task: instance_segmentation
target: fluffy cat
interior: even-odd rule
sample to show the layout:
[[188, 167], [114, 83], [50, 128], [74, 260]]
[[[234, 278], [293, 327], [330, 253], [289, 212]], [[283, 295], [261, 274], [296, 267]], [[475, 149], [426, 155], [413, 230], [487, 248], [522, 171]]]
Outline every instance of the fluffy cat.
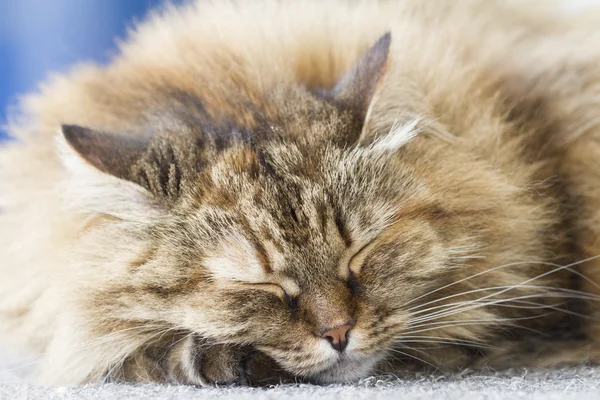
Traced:
[[489, 0], [374, 1], [258, 0], [249, 2], [201, 1], [151, 15], [132, 31], [109, 66], [82, 65], [42, 86], [39, 93], [25, 97], [8, 131], [15, 139], [0, 148], [0, 326], [5, 334], [41, 355], [38, 380], [47, 383], [82, 383], [103, 380], [155, 381], [202, 385], [216, 382], [258, 384], [274, 380], [301, 379], [322, 383], [348, 381], [376, 373], [432, 368], [448, 371], [466, 367], [544, 366], [600, 360], [600, 332], [597, 313], [600, 276], [600, 55], [599, 15], [560, 15], [555, 4], [528, 6]]

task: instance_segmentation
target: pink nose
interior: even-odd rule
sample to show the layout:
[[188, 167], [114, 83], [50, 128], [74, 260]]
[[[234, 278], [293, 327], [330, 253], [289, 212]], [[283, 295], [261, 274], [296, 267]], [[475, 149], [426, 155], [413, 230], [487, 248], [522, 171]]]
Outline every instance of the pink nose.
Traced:
[[340, 352], [344, 351], [348, 344], [348, 333], [353, 326], [352, 324], [348, 323], [341, 326], [332, 329], [328, 329], [320, 335], [329, 341], [332, 347], [336, 350]]

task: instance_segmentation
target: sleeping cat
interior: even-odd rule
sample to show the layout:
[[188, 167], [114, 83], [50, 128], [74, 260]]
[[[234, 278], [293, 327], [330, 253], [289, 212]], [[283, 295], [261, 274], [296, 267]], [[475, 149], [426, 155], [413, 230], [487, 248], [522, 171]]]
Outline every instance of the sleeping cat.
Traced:
[[257, 0], [250, 2], [201, 1], [153, 14], [133, 31], [108, 66], [82, 65], [42, 86], [40, 92], [24, 98], [7, 132], [16, 139], [0, 148], [0, 326], [5, 334], [40, 355], [39, 380], [51, 384], [119, 380], [174, 382], [197, 385], [216, 383], [258, 384], [296, 379], [322, 383], [347, 381], [383, 372], [403, 373], [416, 370], [550, 365], [600, 360], [600, 257], [600, 15], [562, 15], [556, 4], [529, 8], [495, 0], [433, 1]]

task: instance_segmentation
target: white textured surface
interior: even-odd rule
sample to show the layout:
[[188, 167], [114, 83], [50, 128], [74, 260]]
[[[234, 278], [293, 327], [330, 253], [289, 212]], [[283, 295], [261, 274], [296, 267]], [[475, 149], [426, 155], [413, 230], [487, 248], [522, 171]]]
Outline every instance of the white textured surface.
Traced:
[[511, 373], [465, 374], [461, 376], [443, 377], [419, 376], [403, 379], [399, 379], [391, 377], [367, 378], [353, 385], [316, 386], [310, 385], [286, 385], [263, 389], [226, 387], [220, 388], [197, 388], [180, 386], [152, 385], [90, 385], [82, 387], [55, 387], [47, 388], [25, 384], [0, 384], [0, 399], [113, 399], [117, 400], [132, 399], [208, 399], [216, 398], [239, 399], [270, 399], [275, 400], [298, 399], [401, 399], [406, 400], [429, 399], [462, 399], [466, 400], [495, 399], [515, 400], [520, 399], [537, 400], [600, 399], [600, 368], [581, 367], [548, 371], [542, 370], [518, 370]]

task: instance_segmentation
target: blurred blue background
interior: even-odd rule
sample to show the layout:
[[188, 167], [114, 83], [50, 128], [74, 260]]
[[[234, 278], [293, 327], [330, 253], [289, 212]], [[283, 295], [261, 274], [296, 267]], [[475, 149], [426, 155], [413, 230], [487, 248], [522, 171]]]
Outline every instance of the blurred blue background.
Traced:
[[[51, 72], [62, 72], [70, 65], [78, 61], [91, 60], [106, 62], [115, 51], [115, 38], [124, 36], [127, 27], [132, 21], [141, 19], [148, 9], [163, 4], [166, 0], [0, 0], [0, 125], [6, 124], [7, 107], [16, 102], [17, 95], [37, 89], [37, 84]], [[6, 133], [0, 130], [0, 139], [6, 138]], [[182, 0], [172, 0], [170, 2], [178, 3]]]

